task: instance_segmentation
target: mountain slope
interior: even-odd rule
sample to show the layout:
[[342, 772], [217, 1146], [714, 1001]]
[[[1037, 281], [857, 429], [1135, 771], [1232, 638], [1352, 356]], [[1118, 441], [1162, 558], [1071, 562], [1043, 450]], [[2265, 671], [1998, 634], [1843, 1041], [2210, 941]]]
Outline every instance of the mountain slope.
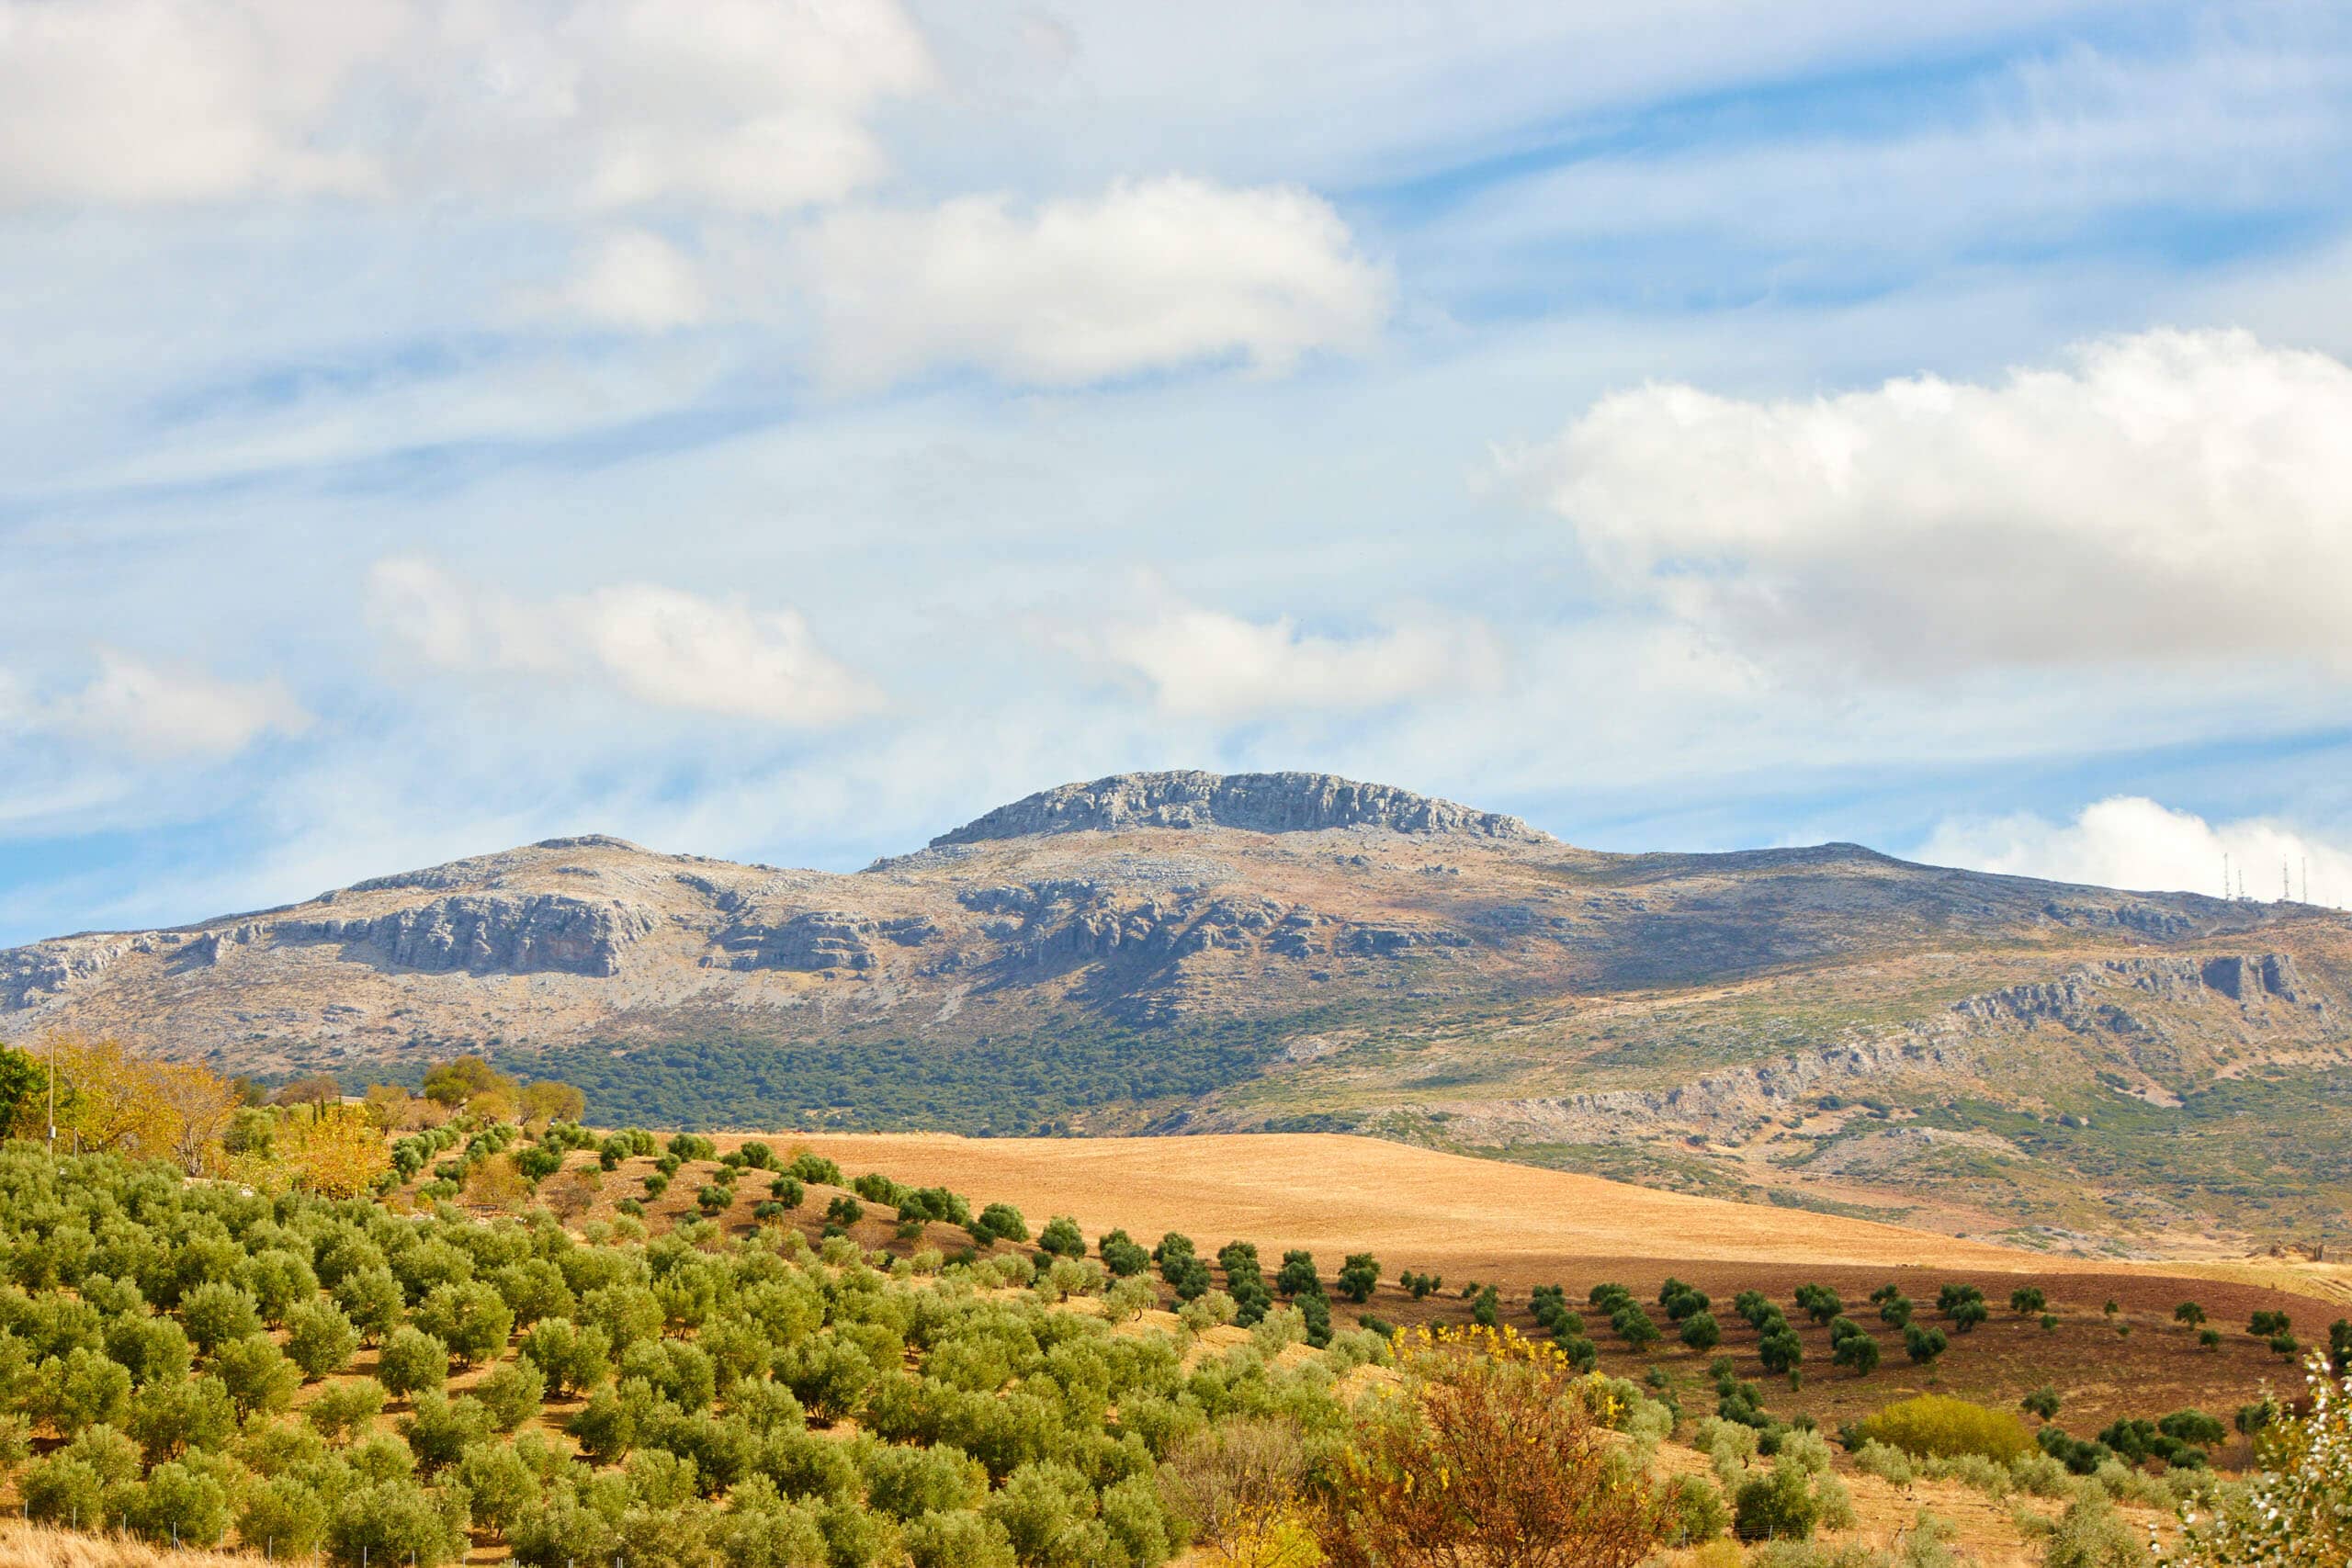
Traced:
[[2352, 1168], [2344, 1110], [2352, 926], [2333, 911], [2084, 887], [1913, 865], [1849, 844], [1713, 855], [1608, 855], [1568, 847], [1509, 817], [1322, 774], [1130, 774], [1042, 792], [855, 874], [795, 871], [652, 852], [608, 837], [560, 840], [361, 883], [292, 907], [159, 931], [85, 934], [0, 953], [0, 1032], [21, 1038], [53, 1025], [119, 1032], [158, 1053], [268, 1076], [326, 1068], [355, 1087], [464, 1047], [582, 1082], [604, 1117], [724, 1125], [935, 1127], [972, 1132], [1349, 1129], [1686, 1188], [2069, 1246], [2321, 1239], [2341, 1224]]

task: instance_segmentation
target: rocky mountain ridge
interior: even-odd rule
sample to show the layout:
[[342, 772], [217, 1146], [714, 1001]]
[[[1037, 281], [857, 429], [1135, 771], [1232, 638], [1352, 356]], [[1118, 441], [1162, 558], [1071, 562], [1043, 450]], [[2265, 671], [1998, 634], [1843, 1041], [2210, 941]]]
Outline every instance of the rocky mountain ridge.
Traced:
[[[605, 835], [567, 838], [360, 882], [300, 904], [162, 931], [83, 934], [0, 952], [0, 1035], [21, 1039], [52, 1027], [116, 1032], [155, 1052], [272, 1077], [325, 1069], [357, 1086], [469, 1048], [588, 1085], [601, 1113], [667, 1124], [943, 1126], [970, 1131], [1338, 1127], [1777, 1201], [1855, 1204], [1964, 1229], [2232, 1226], [2324, 1210], [2352, 1169], [2352, 1137], [2274, 1147], [2280, 1118], [2323, 1113], [2346, 1076], [2352, 928], [2334, 911], [2066, 886], [1910, 864], [1850, 844], [1717, 854], [1603, 855], [1561, 843], [1512, 818], [1327, 774], [1124, 774], [1037, 793], [856, 874], [797, 871], [652, 852]], [[2186, 1128], [2230, 1145], [2233, 1177], [2149, 1206], [2143, 1180]]]

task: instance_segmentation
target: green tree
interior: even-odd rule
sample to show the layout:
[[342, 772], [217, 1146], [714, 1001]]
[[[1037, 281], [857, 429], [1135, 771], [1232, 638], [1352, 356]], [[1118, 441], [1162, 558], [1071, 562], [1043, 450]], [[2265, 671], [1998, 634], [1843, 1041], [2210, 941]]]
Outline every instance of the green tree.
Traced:
[[446, 1382], [449, 1356], [446, 1343], [414, 1326], [405, 1325], [393, 1331], [386, 1339], [379, 1355], [376, 1379], [391, 1396], [399, 1398], [424, 1392], [438, 1391]]
[[288, 1312], [287, 1351], [306, 1378], [313, 1381], [342, 1371], [357, 1348], [360, 1335], [341, 1308], [332, 1301], [321, 1297], [300, 1304]]
[[1336, 1280], [1340, 1294], [1351, 1303], [1361, 1304], [1368, 1301], [1377, 1288], [1380, 1278], [1380, 1267], [1375, 1256], [1367, 1252], [1348, 1255]]
[[300, 1370], [267, 1335], [256, 1334], [223, 1346], [216, 1358], [216, 1372], [228, 1391], [240, 1421], [257, 1414], [277, 1414], [289, 1406], [303, 1379]]

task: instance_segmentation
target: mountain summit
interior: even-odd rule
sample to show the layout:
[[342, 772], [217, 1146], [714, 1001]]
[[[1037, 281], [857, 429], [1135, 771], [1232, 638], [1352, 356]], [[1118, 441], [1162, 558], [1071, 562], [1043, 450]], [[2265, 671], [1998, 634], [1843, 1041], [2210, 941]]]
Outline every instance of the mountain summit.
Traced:
[[[1702, 1190], [1849, 1207], [2064, 1245], [2077, 1234], [2344, 1224], [2324, 1171], [2352, 1161], [2352, 928], [2334, 911], [2075, 886], [1911, 864], [1847, 844], [1720, 854], [1605, 855], [1563, 844], [1510, 817], [1325, 773], [1132, 773], [1040, 792], [855, 874], [795, 871], [658, 852], [603, 835], [561, 839], [368, 880], [295, 906], [158, 931], [83, 934], [0, 952], [0, 1035], [22, 1039], [53, 1027], [118, 1032], [153, 1052], [270, 1077], [326, 1069], [355, 1089], [464, 1050], [582, 1084], [598, 1119], [657, 1125], [935, 1127], [973, 1132], [1350, 1129]], [[2211, 1179], [2157, 1156], [2196, 1139]]]
[[1490, 838], [1542, 841], [1547, 839], [1519, 819], [1384, 785], [1306, 772], [1226, 774], [1197, 771], [1125, 773], [1042, 791], [994, 810], [931, 841], [933, 847], [1050, 833], [1140, 829], [1221, 827], [1269, 834], [1365, 827], [1408, 833], [1460, 832]]

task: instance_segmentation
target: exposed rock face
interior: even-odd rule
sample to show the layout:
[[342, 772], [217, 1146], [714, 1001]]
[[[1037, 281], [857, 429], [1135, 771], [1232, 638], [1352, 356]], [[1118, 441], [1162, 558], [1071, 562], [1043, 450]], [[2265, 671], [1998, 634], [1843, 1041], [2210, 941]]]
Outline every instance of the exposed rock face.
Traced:
[[1408, 833], [1462, 833], [1484, 838], [1542, 841], [1546, 838], [1514, 817], [1482, 811], [1395, 788], [1310, 773], [1225, 774], [1189, 771], [1122, 774], [1045, 791], [997, 809], [931, 841], [936, 847], [1042, 834], [1146, 828], [1225, 828], [1269, 833], [1370, 827]]
[[279, 922], [274, 932], [283, 942], [334, 942], [374, 950], [389, 964], [429, 973], [459, 970], [476, 974], [553, 972], [605, 977], [620, 973], [622, 950], [653, 928], [651, 912], [630, 905], [598, 903], [540, 893], [524, 897], [457, 895], [375, 918]]

